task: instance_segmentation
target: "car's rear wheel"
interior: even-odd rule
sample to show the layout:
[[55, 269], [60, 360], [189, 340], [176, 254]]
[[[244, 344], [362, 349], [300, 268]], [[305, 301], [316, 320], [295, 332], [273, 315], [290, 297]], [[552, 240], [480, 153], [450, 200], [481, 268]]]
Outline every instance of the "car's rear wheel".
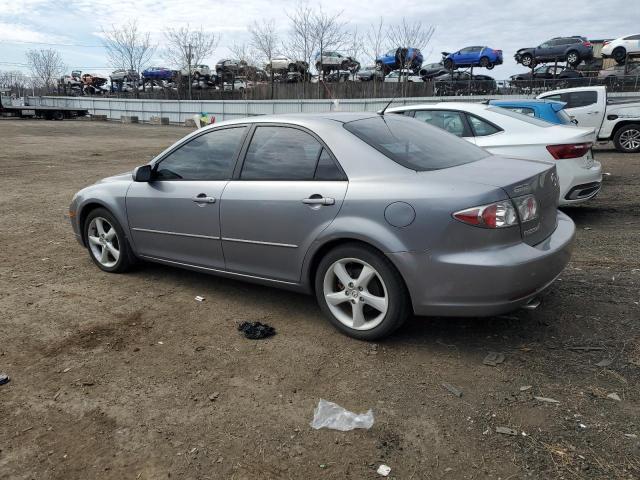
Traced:
[[455, 68], [455, 64], [453, 60], [449, 58], [448, 58], [444, 60], [443, 64], [444, 68], [448, 70], [452, 70]]
[[491, 69], [493, 69], [494, 65], [493, 65], [488, 57], [484, 56], [480, 58], [480, 66], [484, 68]]
[[533, 56], [530, 54], [523, 54], [521, 58], [521, 64], [526, 67], [531, 67], [533, 63]]
[[321, 308], [335, 327], [349, 336], [364, 340], [374, 340], [389, 335], [403, 324], [410, 312], [408, 295], [402, 278], [390, 261], [374, 249], [360, 244], [347, 244], [330, 251], [321, 261], [316, 272], [315, 281], [316, 296]]
[[91, 258], [98, 267], [106, 272], [115, 273], [120, 273], [129, 269], [133, 263], [133, 255], [123, 230], [119, 223], [109, 211], [103, 208], [97, 208], [89, 213], [84, 223], [84, 232], [86, 244]]
[[575, 51], [571, 51], [567, 53], [566, 59], [568, 64], [572, 66], [576, 66], [580, 61], [579, 53]]
[[612, 53], [612, 56], [614, 59], [618, 64], [624, 64], [626, 57], [626, 49], [623, 47], [616, 47]]
[[622, 127], [617, 131], [614, 137], [614, 144], [617, 150], [626, 153], [636, 153], [640, 152], [640, 124], [630, 124]]

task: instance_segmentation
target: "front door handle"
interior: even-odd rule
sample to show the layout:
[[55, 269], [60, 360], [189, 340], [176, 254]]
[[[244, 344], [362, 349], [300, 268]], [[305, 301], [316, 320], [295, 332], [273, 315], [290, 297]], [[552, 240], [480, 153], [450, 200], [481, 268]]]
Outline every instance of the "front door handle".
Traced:
[[206, 194], [202, 193], [192, 198], [192, 201], [199, 204], [210, 204], [215, 203], [216, 199], [213, 197], [207, 196]]
[[328, 197], [323, 197], [316, 194], [302, 200], [303, 203], [309, 205], [335, 205], [335, 199]]

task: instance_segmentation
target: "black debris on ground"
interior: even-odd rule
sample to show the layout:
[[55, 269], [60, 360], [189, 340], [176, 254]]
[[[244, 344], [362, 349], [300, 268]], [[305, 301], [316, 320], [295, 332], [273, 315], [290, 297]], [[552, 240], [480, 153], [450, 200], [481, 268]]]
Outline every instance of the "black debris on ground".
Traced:
[[274, 328], [267, 324], [263, 324], [260, 322], [243, 322], [238, 326], [238, 330], [244, 333], [244, 336], [249, 339], [261, 339], [266, 338], [272, 336], [276, 334], [275, 328]]
[[0, 385], [3, 385], [9, 382], [10, 381], [10, 377], [6, 374], [2, 373], [0, 373]]

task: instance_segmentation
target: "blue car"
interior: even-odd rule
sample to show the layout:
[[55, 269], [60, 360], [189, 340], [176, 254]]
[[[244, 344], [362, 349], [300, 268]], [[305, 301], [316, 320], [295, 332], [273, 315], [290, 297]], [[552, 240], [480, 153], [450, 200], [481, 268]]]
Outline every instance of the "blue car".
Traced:
[[470, 46], [462, 49], [454, 53], [442, 52], [443, 56], [443, 64], [446, 69], [451, 70], [460, 67], [471, 67], [480, 66], [491, 70], [495, 65], [499, 65], [503, 63], [503, 57], [502, 50], [497, 50], [484, 46]]
[[175, 75], [174, 71], [164, 67], [150, 67], [142, 72], [142, 77], [146, 80], [171, 80]]
[[423, 56], [420, 50], [416, 48], [396, 48], [387, 52], [376, 59], [376, 68], [387, 73], [394, 70], [407, 68], [416, 72], [421, 68], [423, 61]]
[[576, 123], [564, 110], [566, 102], [546, 100], [528, 99], [516, 100], [490, 100], [489, 104], [508, 109], [515, 112], [530, 116], [555, 124], [574, 124]]

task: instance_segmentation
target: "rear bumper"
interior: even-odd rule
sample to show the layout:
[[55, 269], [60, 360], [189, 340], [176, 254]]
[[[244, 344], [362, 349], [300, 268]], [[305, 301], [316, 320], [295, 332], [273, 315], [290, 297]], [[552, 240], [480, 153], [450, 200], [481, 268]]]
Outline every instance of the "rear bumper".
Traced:
[[[600, 190], [602, 182], [602, 167], [599, 161], [594, 161], [593, 165], [588, 169], [580, 166], [572, 159], [557, 161], [556, 165], [560, 182], [560, 190], [559, 205], [564, 206], [577, 204], [585, 202], [596, 196]], [[583, 162], [583, 159], [578, 159], [577, 162]]]
[[523, 306], [533, 297], [549, 286], [563, 270], [569, 261], [575, 232], [574, 222], [562, 212], [558, 212], [558, 224], [555, 231], [540, 244], [533, 246], [522, 243], [500, 248], [464, 251], [459, 253], [400, 252], [388, 255], [404, 277], [410, 293], [415, 314], [433, 316], [489, 316], [505, 313]]

